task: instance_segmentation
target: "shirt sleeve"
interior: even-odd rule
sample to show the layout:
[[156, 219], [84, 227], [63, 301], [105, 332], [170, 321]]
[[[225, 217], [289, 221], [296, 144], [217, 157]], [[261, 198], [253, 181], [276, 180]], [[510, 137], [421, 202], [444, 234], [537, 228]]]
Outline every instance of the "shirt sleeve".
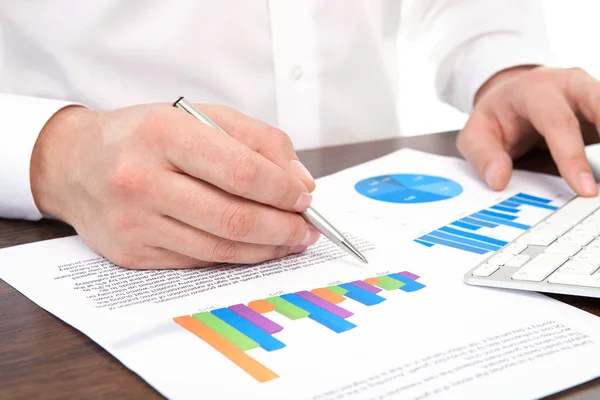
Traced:
[[410, 40], [416, 42], [434, 64], [435, 70], [435, 88], [440, 99], [466, 113], [471, 112], [474, 98], [478, 90], [487, 80], [500, 71], [514, 66], [531, 65], [559, 66], [559, 62], [552, 52], [547, 38], [543, 6], [539, 0], [415, 0], [407, 6], [403, 16], [406, 36]]
[[30, 163], [32, 151], [39, 134], [46, 123], [56, 112], [66, 106], [74, 103], [57, 100], [6, 94], [0, 94], [0, 217], [17, 219], [38, 220], [43, 217], [36, 205], [33, 198], [30, 182]]

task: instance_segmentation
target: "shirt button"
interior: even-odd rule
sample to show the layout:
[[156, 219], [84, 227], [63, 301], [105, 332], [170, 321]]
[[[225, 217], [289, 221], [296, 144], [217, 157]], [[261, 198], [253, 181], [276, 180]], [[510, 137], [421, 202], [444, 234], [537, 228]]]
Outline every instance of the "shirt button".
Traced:
[[303, 74], [303, 70], [301, 66], [297, 65], [293, 67], [291, 73], [292, 79], [297, 80], [301, 79]]

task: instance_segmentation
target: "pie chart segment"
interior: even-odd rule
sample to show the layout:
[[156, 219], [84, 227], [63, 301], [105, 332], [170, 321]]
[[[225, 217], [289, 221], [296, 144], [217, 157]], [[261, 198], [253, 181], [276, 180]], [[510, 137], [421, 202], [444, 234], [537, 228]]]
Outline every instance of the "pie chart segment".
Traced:
[[455, 197], [461, 194], [463, 190], [462, 186], [455, 182], [446, 178], [435, 176], [415, 174], [389, 174], [363, 179], [355, 184], [355, 190], [362, 195], [371, 199], [391, 203], [412, 204], [434, 202], [445, 200]]

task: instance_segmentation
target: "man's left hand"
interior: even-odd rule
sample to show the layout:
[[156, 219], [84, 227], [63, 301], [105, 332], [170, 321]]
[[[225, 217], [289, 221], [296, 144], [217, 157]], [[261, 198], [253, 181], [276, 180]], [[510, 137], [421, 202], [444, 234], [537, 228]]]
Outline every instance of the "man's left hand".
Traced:
[[593, 196], [597, 194], [597, 187], [584, 151], [586, 142], [582, 134], [580, 117], [597, 127], [600, 122], [600, 82], [581, 69], [577, 68], [567, 69], [523, 66], [506, 70], [497, 74], [485, 83], [477, 93], [472, 114], [457, 139], [458, 150], [470, 163], [479, 176], [494, 190], [500, 190], [506, 187], [511, 177], [513, 159], [523, 155], [542, 141], [546, 144], [561, 175], [576, 193], [583, 196]]

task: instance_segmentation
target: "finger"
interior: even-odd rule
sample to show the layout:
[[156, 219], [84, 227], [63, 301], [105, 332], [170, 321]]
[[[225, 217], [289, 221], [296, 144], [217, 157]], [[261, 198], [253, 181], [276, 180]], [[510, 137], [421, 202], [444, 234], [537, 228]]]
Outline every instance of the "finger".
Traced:
[[177, 269], [211, 266], [215, 263], [204, 262], [200, 260], [183, 255], [166, 249], [148, 246], [141, 246], [134, 251], [123, 252], [122, 250], [117, 250], [104, 254], [109, 261], [121, 267], [129, 269]]
[[301, 245], [306, 247], [315, 242], [316, 238], [308, 223], [299, 214], [281, 210], [235, 196], [225, 192], [211, 185], [185, 175], [172, 172], [167, 173], [156, 177], [157, 187], [161, 188], [163, 195], [156, 199], [157, 212], [171, 217], [195, 228], [229, 240], [258, 244], [294, 246]]
[[283, 257], [287, 255], [304, 251], [307, 247], [299, 246], [292, 247], [286, 246], [274, 246], [253, 244], [234, 241], [214, 236], [168, 217], [162, 217], [156, 222], [157, 232], [150, 244], [153, 246], [163, 248], [179, 254], [205, 262], [240, 264], [252, 264]]
[[315, 189], [314, 179], [308, 170], [299, 160], [290, 137], [284, 132], [261, 121], [250, 117], [234, 109], [228, 107], [215, 105], [199, 105], [213, 121], [234, 138], [282, 168], [291, 172], [302, 180], [310, 193]]
[[470, 164], [478, 176], [486, 182], [488, 186], [494, 190], [501, 190], [505, 188], [510, 180], [512, 172], [512, 159], [505, 149], [497, 126], [488, 121], [484, 113], [475, 111], [457, 137], [457, 147], [460, 153]]
[[[587, 138], [591, 142], [598, 142], [598, 132], [600, 132], [600, 82], [592, 76], [580, 68], [575, 68], [561, 71], [567, 75], [566, 82], [566, 90], [565, 91], [567, 100], [573, 109], [579, 112], [591, 123], [595, 126], [596, 130], [594, 138]], [[582, 134], [588, 133], [588, 129], [582, 129]]]
[[302, 181], [289, 172], [227, 135], [192, 118], [181, 118], [180, 111], [174, 109], [177, 114], [169, 128], [169, 134], [163, 150], [168, 161], [179, 170], [235, 195], [282, 209], [302, 212], [308, 208], [312, 199]]
[[539, 85], [538, 89], [532, 91], [525, 96], [515, 97], [514, 108], [519, 115], [529, 120], [535, 128], [546, 140], [550, 152], [556, 164], [560, 174], [576, 193], [583, 196], [594, 196], [597, 192], [597, 187], [586, 157], [584, 144], [580, 129], [580, 125], [572, 106], [557, 87], [553, 86]]
[[208, 267], [213, 266], [217, 263], [205, 262], [164, 248], [152, 247], [148, 247], [144, 254], [132, 269], [188, 269], [200, 267]]

